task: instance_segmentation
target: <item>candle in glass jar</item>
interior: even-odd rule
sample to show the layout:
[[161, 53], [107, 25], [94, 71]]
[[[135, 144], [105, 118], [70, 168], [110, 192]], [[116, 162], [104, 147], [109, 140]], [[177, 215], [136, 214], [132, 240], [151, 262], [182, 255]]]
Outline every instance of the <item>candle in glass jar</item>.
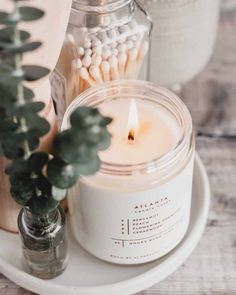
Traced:
[[80, 105], [96, 106], [104, 115], [112, 116], [114, 120], [109, 127], [110, 131], [113, 135], [111, 145], [107, 150], [100, 153], [101, 163], [100, 171], [96, 175], [87, 177], [80, 177], [78, 185], [69, 192], [68, 200], [72, 230], [76, 239], [87, 251], [100, 258], [107, 261], [120, 264], [138, 264], [154, 260], [168, 253], [181, 241], [188, 227], [190, 214], [194, 151], [194, 139], [192, 135], [192, 122], [189, 112], [183, 103], [172, 93], [167, 90], [143, 81], [118, 81], [104, 84], [89, 90], [77, 98], [68, 108], [63, 121], [62, 128], [68, 128], [70, 113]]
[[[176, 120], [170, 113], [160, 106], [153, 108], [153, 104], [148, 104], [142, 101], [137, 101], [134, 99], [119, 98], [119, 99], [104, 102], [98, 107], [103, 115], [113, 117], [113, 122], [109, 125], [109, 130], [112, 135], [112, 142], [109, 148], [100, 154], [101, 160], [105, 162], [124, 165], [125, 164], [137, 164], [151, 161], [160, 157], [174, 148], [181, 136]], [[133, 140], [128, 137], [133, 135], [131, 133], [135, 130]]]

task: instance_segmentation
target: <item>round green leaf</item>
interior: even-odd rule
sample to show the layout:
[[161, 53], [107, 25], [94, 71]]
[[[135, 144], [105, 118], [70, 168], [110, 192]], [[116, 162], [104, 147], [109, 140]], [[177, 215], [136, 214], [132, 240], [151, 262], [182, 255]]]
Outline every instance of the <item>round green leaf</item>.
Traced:
[[[3, 49], [3, 53], [7, 52], [9, 54], [21, 54], [27, 52], [32, 51], [40, 47], [42, 44], [41, 42], [35, 41], [36, 42], [32, 42], [18, 45], [17, 46], [13, 45], [11, 47], [5, 48], [4, 47], [5, 51]], [[30, 80], [28, 81], [32, 81], [34, 80]]]
[[15, 143], [8, 140], [4, 142], [2, 142], [2, 149], [5, 156], [9, 159], [15, 159], [23, 156], [24, 154], [24, 152], [22, 148], [17, 146], [16, 145]]
[[112, 119], [111, 118], [102, 116], [98, 109], [96, 108], [87, 107], [83, 106], [84, 107], [79, 107], [72, 113], [70, 118], [71, 126], [77, 128], [77, 129], [80, 127], [89, 127], [95, 125], [106, 126], [111, 123]]
[[35, 197], [31, 198], [27, 204], [27, 206], [32, 213], [41, 215], [46, 214], [54, 210], [58, 206], [58, 202], [51, 197], [47, 197], [41, 196], [40, 197], [34, 196]]
[[12, 110], [12, 115], [19, 117], [26, 117], [35, 116], [35, 113], [37, 113], [44, 109], [45, 104], [42, 102], [36, 101], [38, 102], [29, 102], [23, 105], [15, 105], [14, 109], [13, 107]]
[[25, 80], [30, 81], [34, 81], [39, 79], [49, 74], [50, 72], [50, 70], [44, 67], [31, 65], [27, 65], [22, 67], [25, 74], [24, 76]]
[[29, 157], [28, 162], [28, 166], [30, 170], [31, 171], [37, 173], [41, 172], [42, 168], [47, 164], [48, 160], [48, 154], [44, 152], [35, 152]]
[[41, 173], [37, 176], [36, 181], [36, 185], [39, 191], [41, 192], [42, 196], [49, 197], [51, 197], [52, 193], [52, 186], [48, 179]]
[[66, 189], [60, 189], [54, 186], [52, 188], [52, 196], [55, 200], [60, 202], [62, 200], [65, 198], [67, 191]]
[[39, 19], [44, 15], [44, 12], [38, 8], [25, 6], [21, 6], [19, 9], [20, 14], [21, 16], [21, 20], [26, 21], [31, 21]]
[[92, 157], [96, 154], [97, 150], [91, 146], [91, 147], [86, 144], [85, 139], [82, 133], [75, 133], [70, 130], [65, 130], [56, 136], [53, 144], [54, 150], [55, 155], [56, 155], [61, 158], [65, 161], [69, 163], [79, 162], [83, 162]]
[[95, 156], [95, 157], [88, 159], [88, 161], [84, 163], [76, 164], [74, 164], [74, 168], [78, 176], [79, 175], [90, 175], [94, 174], [99, 170], [100, 166], [100, 160], [98, 156]]
[[34, 196], [35, 192], [35, 185], [34, 180], [30, 178], [30, 174], [26, 173], [12, 173], [14, 174], [10, 174], [11, 192], [12, 196], [18, 204], [23, 205], [23, 206]]
[[62, 189], [66, 189], [72, 186], [76, 183], [77, 179], [77, 176], [73, 166], [70, 164], [68, 164], [58, 158], [54, 158], [48, 162], [47, 173], [48, 178], [52, 185]]
[[[7, 46], [13, 46], [14, 41], [14, 37], [15, 33], [14, 28], [13, 26], [8, 26], [0, 30], [0, 46], [4, 48], [5, 48], [4, 44]], [[20, 37], [20, 41], [23, 42], [24, 42], [30, 38], [30, 33], [26, 32], [28, 31], [19, 30]]]

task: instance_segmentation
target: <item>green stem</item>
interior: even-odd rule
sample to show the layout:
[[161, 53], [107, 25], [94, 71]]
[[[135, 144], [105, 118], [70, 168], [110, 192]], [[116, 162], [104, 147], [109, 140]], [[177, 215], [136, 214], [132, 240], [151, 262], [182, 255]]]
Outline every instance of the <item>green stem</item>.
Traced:
[[[18, 103], [22, 105], [25, 104], [24, 93], [23, 83], [22, 82], [18, 82], [20, 83], [17, 86], [17, 95]], [[21, 55], [20, 54], [16, 54], [14, 59], [15, 63], [15, 67], [16, 73], [22, 74], [21, 57]], [[17, 23], [14, 28], [14, 44], [17, 45], [21, 44], [20, 36], [20, 32], [18, 28], [18, 27]], [[31, 153], [28, 142], [26, 139], [23, 143], [24, 153], [25, 154], [24, 157], [27, 158], [31, 155]], [[21, 117], [19, 120], [20, 128], [23, 132], [27, 132], [28, 128], [27, 129], [27, 124], [25, 118]], [[15, 14], [19, 14], [19, 10], [18, 5], [15, 1], [15, 8], [14, 12]]]

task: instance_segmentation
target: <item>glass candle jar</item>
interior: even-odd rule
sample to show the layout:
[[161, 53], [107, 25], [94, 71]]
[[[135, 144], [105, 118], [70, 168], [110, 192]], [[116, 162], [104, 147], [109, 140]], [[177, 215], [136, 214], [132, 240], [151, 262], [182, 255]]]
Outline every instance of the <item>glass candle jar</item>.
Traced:
[[[70, 125], [69, 116], [78, 107], [84, 105], [98, 107], [103, 114], [113, 117], [114, 121], [110, 126], [110, 131], [113, 135], [111, 145], [109, 149], [100, 153], [101, 163], [100, 171], [96, 175], [87, 177], [80, 177], [78, 184], [69, 192], [68, 201], [72, 231], [76, 239], [87, 251], [100, 258], [107, 261], [120, 264], [138, 264], [154, 260], [168, 253], [181, 241], [187, 231], [190, 215], [194, 152], [194, 140], [191, 117], [189, 112], [181, 100], [170, 91], [156, 86], [151, 83], [143, 81], [129, 81], [109, 82], [102, 86], [89, 89], [73, 101], [65, 113], [62, 129], [67, 129]], [[126, 134], [126, 125], [128, 120], [129, 99], [133, 98], [131, 105], [131, 112], [135, 100], [139, 116], [140, 125], [136, 141], [130, 142], [124, 135], [119, 136], [120, 130]]]
[[220, 4], [220, 0], [141, 0], [142, 4], [150, 13], [154, 23], [152, 35], [150, 80], [163, 86], [174, 89], [178, 89], [181, 85], [187, 82], [198, 74], [204, 68], [211, 57], [215, 42], [218, 25], [218, 20]]
[[136, 0], [108, 0], [102, 1], [98, 0], [94, 1], [86, 0], [74, 0], [72, 6], [70, 18], [66, 36], [56, 68], [51, 77], [52, 89], [53, 87], [52, 96], [56, 104], [59, 118], [59, 122], [68, 104], [79, 94], [91, 86], [107, 81], [121, 79], [134, 79], [138, 77], [141, 79], [147, 79], [147, 58], [149, 46], [149, 36], [151, 29], [151, 23], [145, 11]]
[[59, 207], [46, 214], [37, 214], [33, 213], [26, 208], [22, 209], [18, 218], [18, 227], [22, 242], [24, 264], [28, 272], [33, 275], [42, 279], [50, 279], [56, 277], [64, 271], [68, 263], [68, 244], [66, 228], [66, 217], [64, 211]]

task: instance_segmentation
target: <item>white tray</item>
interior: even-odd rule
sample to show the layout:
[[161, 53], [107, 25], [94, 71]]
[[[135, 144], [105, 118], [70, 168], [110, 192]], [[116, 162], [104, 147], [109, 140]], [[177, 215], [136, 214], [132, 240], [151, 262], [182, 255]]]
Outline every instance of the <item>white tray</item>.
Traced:
[[195, 163], [191, 219], [190, 225], [187, 234], [179, 246], [166, 256], [153, 262], [142, 265], [134, 266], [118, 266], [104, 262], [94, 257], [85, 251], [70, 237], [70, 256], [69, 265], [66, 271], [56, 279], [44, 281], [34, 277], [24, 272], [21, 265], [21, 248], [18, 235], [5, 232], [0, 229], [0, 271], [7, 277], [19, 285], [34, 292], [45, 295], [92, 295], [120, 295], [133, 294], [159, 282], [168, 276], [178, 268], [188, 257], [196, 246], [202, 235], [206, 222], [209, 208], [210, 196], [210, 192], [208, 178], [200, 158], [196, 156]]

